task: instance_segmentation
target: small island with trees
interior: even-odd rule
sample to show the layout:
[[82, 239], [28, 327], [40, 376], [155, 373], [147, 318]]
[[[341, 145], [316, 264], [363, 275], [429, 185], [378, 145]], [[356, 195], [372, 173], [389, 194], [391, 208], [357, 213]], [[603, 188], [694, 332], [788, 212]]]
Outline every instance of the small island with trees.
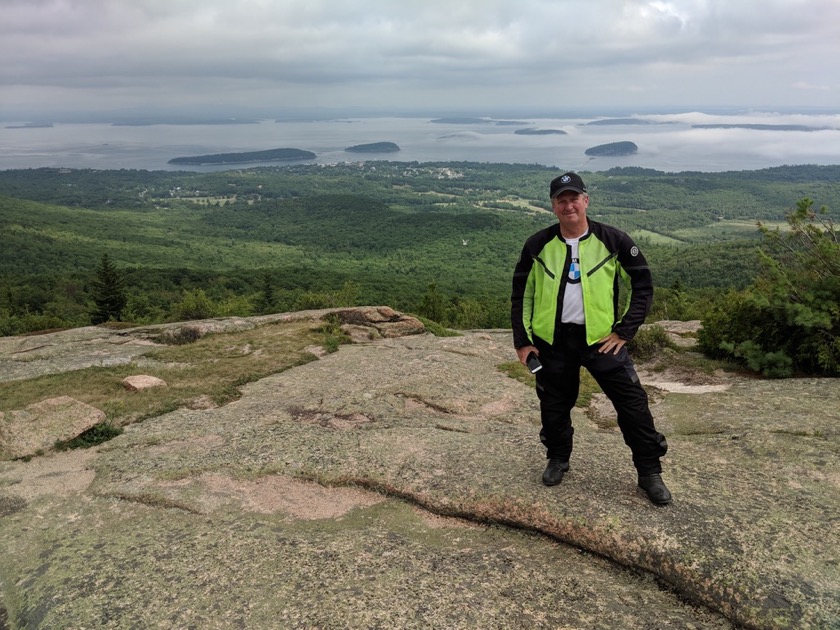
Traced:
[[805, 125], [789, 124], [694, 124], [691, 128], [702, 129], [740, 129], [759, 130], [782, 131], [816, 131], [831, 130], [831, 127], [818, 127]]
[[587, 126], [601, 126], [624, 125], [646, 125], [655, 124], [648, 120], [633, 118], [616, 118], [612, 119], [600, 119], [586, 123]]
[[623, 156], [637, 154], [638, 148], [635, 143], [628, 141], [609, 143], [589, 148], [585, 151], [585, 155], [596, 156]]
[[346, 152], [361, 153], [391, 153], [400, 151], [400, 147], [396, 144], [391, 142], [377, 142], [375, 143], [370, 143], [351, 146], [345, 149]]
[[464, 125], [479, 124], [489, 124], [491, 121], [485, 118], [469, 117], [444, 117], [442, 118], [433, 119], [429, 122], [436, 124], [460, 124]]
[[267, 150], [248, 152], [212, 154], [208, 155], [180, 157], [174, 158], [168, 161], [169, 164], [194, 165], [203, 165], [248, 163], [278, 161], [292, 161], [316, 159], [316, 154], [312, 152], [293, 148], [279, 148]]
[[4, 127], [7, 129], [22, 129], [45, 128], [51, 128], [54, 126], [53, 123], [40, 123], [28, 122], [23, 124], [17, 125], [8, 125]]
[[519, 135], [567, 135], [567, 132], [557, 129], [544, 129], [522, 128], [514, 131], [514, 134]]
[[459, 117], [445, 117], [430, 120], [430, 123], [439, 124], [475, 125], [485, 125], [510, 126], [520, 126], [528, 124], [526, 121], [510, 120], [502, 120], [498, 119], [474, 117], [461, 116]]

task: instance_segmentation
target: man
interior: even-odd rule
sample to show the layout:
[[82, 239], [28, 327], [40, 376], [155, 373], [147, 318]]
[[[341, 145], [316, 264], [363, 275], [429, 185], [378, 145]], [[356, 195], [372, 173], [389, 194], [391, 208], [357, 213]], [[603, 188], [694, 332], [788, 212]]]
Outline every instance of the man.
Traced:
[[[671, 494], [662, 480], [660, 459], [668, 451], [665, 437], [656, 431], [646, 395], [625, 346], [634, 336], [650, 309], [653, 294], [652, 277], [645, 258], [629, 236], [616, 228], [588, 219], [586, 213], [589, 202], [586, 186], [580, 176], [569, 171], [550, 182], [550, 199], [558, 223], [536, 233], [527, 240], [514, 272], [512, 298], [512, 320], [514, 343], [519, 360], [525, 365], [532, 352], [543, 366], [536, 374], [542, 424], [540, 439], [547, 449], [548, 464], [543, 475], [544, 485], [551, 486], [559, 484], [568, 470], [573, 444], [572, 410], [578, 397], [581, 365], [589, 371], [615, 407], [618, 423], [638, 473], [638, 485], [655, 505], [663, 505], [671, 502]], [[619, 304], [619, 282], [629, 286], [630, 296], [623, 310]]]

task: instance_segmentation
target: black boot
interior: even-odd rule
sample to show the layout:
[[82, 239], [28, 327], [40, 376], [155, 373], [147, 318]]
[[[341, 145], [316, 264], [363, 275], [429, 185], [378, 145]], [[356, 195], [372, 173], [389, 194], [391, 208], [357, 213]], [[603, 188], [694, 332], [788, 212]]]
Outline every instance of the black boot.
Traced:
[[663, 481], [659, 472], [646, 476], [639, 475], [638, 480], [638, 486], [644, 490], [651, 502], [657, 505], [664, 505], [670, 503], [672, 498], [670, 492]]
[[569, 469], [569, 462], [561, 460], [560, 458], [550, 458], [542, 478], [544, 484], [548, 486], [553, 486], [559, 484], [562, 480], [564, 475]]

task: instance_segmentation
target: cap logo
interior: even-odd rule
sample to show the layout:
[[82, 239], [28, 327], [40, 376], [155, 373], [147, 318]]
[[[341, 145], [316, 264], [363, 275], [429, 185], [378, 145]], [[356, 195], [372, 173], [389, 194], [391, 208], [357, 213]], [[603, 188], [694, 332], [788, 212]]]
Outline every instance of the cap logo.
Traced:
[[565, 175], [561, 177], [561, 183], [564, 184], [568, 183], [571, 181], [571, 177], [569, 175]]

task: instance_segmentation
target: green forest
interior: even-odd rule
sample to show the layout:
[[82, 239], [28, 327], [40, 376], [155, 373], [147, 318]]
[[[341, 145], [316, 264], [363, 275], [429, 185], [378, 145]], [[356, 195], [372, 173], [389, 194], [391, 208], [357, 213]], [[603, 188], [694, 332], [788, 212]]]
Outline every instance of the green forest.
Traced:
[[[510, 275], [526, 237], [555, 220], [549, 209], [548, 184], [558, 169], [520, 164], [381, 162], [329, 165], [289, 165], [209, 172], [176, 171], [39, 169], [0, 171], [0, 335], [20, 334], [52, 328], [88, 325], [104, 318], [100, 299], [103, 276], [116, 278], [125, 302], [110, 318], [139, 324], [228, 315], [244, 315], [344, 305], [384, 304], [460, 328], [509, 327]], [[789, 166], [762, 170], [718, 173], [669, 173], [632, 167], [582, 174], [590, 190], [589, 217], [623, 228], [642, 247], [653, 269], [657, 289], [654, 318], [701, 319], [729, 291], [751, 287], [762, 264], [759, 251], [766, 229], [790, 230], [785, 217], [806, 197], [817, 207], [840, 208], [840, 166]]]

